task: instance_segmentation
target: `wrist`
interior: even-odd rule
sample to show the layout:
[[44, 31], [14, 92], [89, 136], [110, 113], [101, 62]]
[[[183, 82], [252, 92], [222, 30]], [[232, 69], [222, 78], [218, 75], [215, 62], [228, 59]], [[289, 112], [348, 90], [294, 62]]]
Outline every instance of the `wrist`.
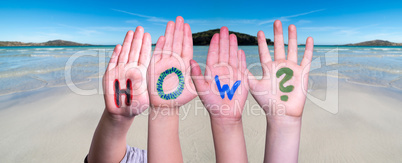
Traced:
[[125, 140], [128, 131], [134, 119], [134, 117], [128, 117], [112, 115], [105, 110], [101, 118], [95, 133], [101, 133], [102, 137], [106, 137], [111, 140]]
[[131, 125], [132, 121], [133, 121], [135, 116], [131, 116], [129, 117], [121, 115], [116, 115], [109, 112], [108, 112], [106, 108], [103, 114], [103, 120], [104, 118], [106, 122], [114, 126], [120, 126]]
[[295, 117], [283, 115], [279, 116], [272, 116], [268, 115], [267, 118], [267, 130], [269, 130], [271, 132], [289, 133], [290, 134], [296, 133], [300, 133], [301, 128], [301, 124], [302, 118], [300, 117]]
[[160, 119], [161, 120], [178, 119], [179, 115], [179, 107], [154, 107], [152, 106], [149, 111], [150, 111], [149, 116], [150, 120]]
[[220, 106], [220, 107], [211, 108], [207, 108], [211, 121], [212, 122], [214, 122], [224, 124], [237, 124], [242, 122], [242, 111], [244, 107], [234, 107], [232, 108], [228, 107], [224, 107]]
[[239, 118], [233, 118], [219, 117], [215, 117], [211, 116], [210, 118], [211, 122], [212, 125], [229, 126], [237, 126], [242, 125], [242, 121], [241, 117]]
[[211, 116], [211, 125], [212, 129], [215, 129], [223, 131], [228, 134], [234, 132], [243, 132], [243, 127], [242, 120], [240, 119], [216, 118], [212, 118]]

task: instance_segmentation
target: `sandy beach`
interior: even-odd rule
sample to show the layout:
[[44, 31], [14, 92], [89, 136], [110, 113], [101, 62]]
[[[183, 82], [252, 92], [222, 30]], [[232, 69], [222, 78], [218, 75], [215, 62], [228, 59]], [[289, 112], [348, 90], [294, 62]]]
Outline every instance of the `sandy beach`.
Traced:
[[[339, 112], [335, 115], [307, 100], [303, 117], [299, 162], [394, 162], [402, 159], [402, 143], [400, 139], [402, 135], [402, 109], [401, 92], [391, 90], [386, 88], [365, 86], [341, 82], [339, 86]], [[0, 162], [82, 162], [89, 149], [93, 133], [104, 108], [103, 98], [100, 94], [88, 96], [79, 95], [74, 93], [67, 87], [60, 87], [37, 91], [28, 92], [19, 99], [14, 96], [22, 96], [21, 93], [1, 97], [0, 124]], [[182, 149], [185, 162], [215, 162], [212, 136], [209, 117], [197, 98], [181, 108], [180, 135]], [[264, 115], [251, 112], [252, 106], [243, 111], [243, 119], [249, 162], [262, 162], [265, 143], [265, 133], [266, 121]], [[144, 115], [137, 116], [128, 134], [128, 144], [143, 149], [147, 149], [147, 125], [148, 117]], [[325, 90], [314, 90], [313, 95], [325, 94]], [[250, 95], [248, 99], [250, 106], [257, 104]], [[95, 86], [88, 83], [80, 86], [82, 87]]]

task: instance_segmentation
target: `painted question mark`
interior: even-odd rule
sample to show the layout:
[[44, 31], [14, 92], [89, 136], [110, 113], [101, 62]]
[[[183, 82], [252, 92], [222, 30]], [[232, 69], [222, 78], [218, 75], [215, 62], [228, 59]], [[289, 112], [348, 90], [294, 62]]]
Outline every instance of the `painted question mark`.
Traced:
[[[284, 67], [284, 68], [279, 69], [276, 74], [277, 79], [278, 78], [284, 74], [285, 74], [285, 77], [280, 81], [279, 86], [280, 91], [288, 93], [289, 92], [293, 91], [294, 87], [295, 86], [291, 85], [284, 87], [283, 85], [293, 77], [293, 70], [289, 69], [291, 68]], [[281, 98], [282, 101], [288, 101], [288, 96], [286, 95], [282, 95]]]

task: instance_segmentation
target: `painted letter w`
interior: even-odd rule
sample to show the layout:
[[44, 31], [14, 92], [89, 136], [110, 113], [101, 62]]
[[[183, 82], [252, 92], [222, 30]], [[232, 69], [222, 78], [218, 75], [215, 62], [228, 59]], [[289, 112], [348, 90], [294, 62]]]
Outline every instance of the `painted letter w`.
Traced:
[[228, 97], [230, 101], [231, 100], [232, 100], [234, 94], [236, 90], [240, 84], [241, 82], [240, 80], [236, 81], [231, 89], [230, 89], [228, 84], [226, 84], [221, 87], [221, 86], [218, 75], [215, 76], [215, 81], [218, 89], [220, 93], [221, 98], [224, 99], [225, 95], [225, 91]]

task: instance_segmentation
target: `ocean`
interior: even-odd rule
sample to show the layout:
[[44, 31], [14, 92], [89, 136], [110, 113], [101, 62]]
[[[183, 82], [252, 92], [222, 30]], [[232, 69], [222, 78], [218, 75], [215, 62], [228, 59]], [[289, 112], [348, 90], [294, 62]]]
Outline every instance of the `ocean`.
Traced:
[[[43, 89], [45, 88], [66, 86], [66, 84], [75, 84], [77, 85], [99, 79], [103, 74], [113, 50], [113, 46], [91, 46], [89, 47], [0, 47], [0, 96], [19, 92], [23, 92]], [[310, 78], [319, 77], [335, 77], [353, 83], [402, 90], [402, 47], [362, 47], [340, 46], [322, 46], [316, 45], [314, 49], [314, 55], [310, 74]], [[261, 70], [257, 46], [240, 46], [239, 48], [244, 50], [246, 54], [247, 63], [251, 72], [255, 75], [261, 75]], [[208, 50], [208, 46], [194, 46], [194, 60], [200, 63], [206, 63], [206, 58]], [[304, 51], [304, 46], [299, 46], [298, 59], [300, 64]], [[271, 57], [273, 55], [273, 47], [270, 46]]]

